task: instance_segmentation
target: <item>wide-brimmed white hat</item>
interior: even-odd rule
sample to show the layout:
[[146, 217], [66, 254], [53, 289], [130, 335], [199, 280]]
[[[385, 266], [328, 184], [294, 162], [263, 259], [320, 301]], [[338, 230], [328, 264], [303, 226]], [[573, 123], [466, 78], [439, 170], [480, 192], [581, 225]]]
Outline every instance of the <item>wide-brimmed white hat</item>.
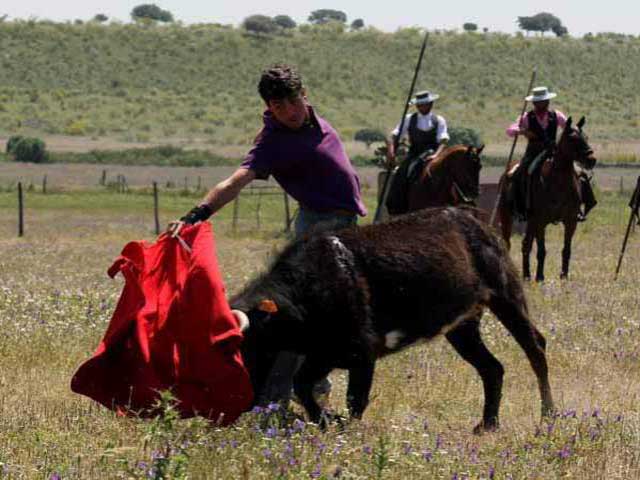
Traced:
[[415, 96], [410, 102], [411, 105], [418, 105], [432, 103], [439, 98], [439, 95], [431, 93], [431, 92], [426, 90], [424, 91], [417, 92]]
[[541, 87], [536, 87], [532, 89], [532, 94], [526, 97], [526, 100], [534, 102], [540, 101], [544, 101], [549, 100], [556, 97], [557, 95], [556, 93], [550, 92], [548, 88], [544, 86], [539, 86]]

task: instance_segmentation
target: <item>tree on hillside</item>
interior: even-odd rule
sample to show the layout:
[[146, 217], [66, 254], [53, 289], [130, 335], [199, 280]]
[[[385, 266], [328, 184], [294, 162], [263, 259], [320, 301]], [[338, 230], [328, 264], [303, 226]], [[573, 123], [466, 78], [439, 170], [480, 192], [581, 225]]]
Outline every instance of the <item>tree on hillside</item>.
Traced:
[[3, 14], [5, 15], [0, 16], [0, 23], [4, 22], [8, 17], [8, 14]]
[[93, 21], [97, 22], [98, 23], [103, 23], [107, 21], [108, 21], [108, 16], [102, 13], [101, 13], [94, 15]]
[[468, 22], [463, 24], [463, 29], [468, 32], [474, 32], [478, 30], [478, 26], [476, 23]]
[[263, 15], [256, 14], [248, 17], [243, 21], [243, 27], [249, 32], [260, 34], [268, 34], [273, 33], [277, 31], [279, 27], [277, 23], [270, 17]]
[[556, 25], [551, 29], [556, 36], [561, 37], [562, 37], [568, 34], [568, 30], [565, 26], [561, 25]]
[[384, 133], [376, 129], [366, 128], [357, 131], [354, 136], [354, 140], [365, 143], [368, 149], [372, 143], [379, 142], [384, 142], [386, 139]]
[[[530, 17], [518, 17], [517, 21], [520, 28], [528, 33], [529, 31], [539, 32], [543, 34], [548, 31], [553, 31], [556, 35], [560, 36], [567, 33], [567, 29], [562, 24], [561, 20], [552, 14], [546, 12], [542, 12]], [[555, 32], [562, 32], [561, 35]]]
[[163, 22], [173, 22], [173, 15], [169, 11], [161, 9], [161, 8], [154, 4], [142, 4], [135, 7], [131, 12], [131, 16], [134, 21], [145, 20], [149, 20]]
[[359, 19], [355, 19], [351, 24], [351, 30], [358, 30], [364, 27], [364, 23], [363, 19], [357, 18]]
[[313, 24], [324, 24], [329, 22], [334, 21], [341, 23], [347, 23], [347, 16], [344, 12], [336, 10], [328, 9], [320, 9], [312, 12], [308, 18], [308, 21]]
[[286, 30], [295, 28], [297, 25], [296, 23], [290, 16], [286, 15], [278, 15], [273, 18], [273, 22], [282, 28]]

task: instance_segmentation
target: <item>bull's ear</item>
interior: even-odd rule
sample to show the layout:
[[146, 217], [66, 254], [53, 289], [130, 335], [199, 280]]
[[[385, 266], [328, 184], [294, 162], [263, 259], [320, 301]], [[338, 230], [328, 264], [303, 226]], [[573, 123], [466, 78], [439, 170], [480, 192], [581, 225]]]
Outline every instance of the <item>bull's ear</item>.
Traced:
[[481, 154], [485, 147], [485, 146], [483, 143], [477, 150], [476, 154], [479, 155]]
[[250, 326], [250, 322], [248, 316], [243, 312], [239, 310], [231, 310], [232, 313], [235, 317], [238, 322], [238, 325], [241, 332], [245, 332]]
[[570, 130], [572, 126], [572, 118], [570, 115], [566, 121], [565, 130]]
[[577, 124], [578, 129], [582, 129], [586, 121], [585, 117], [583, 115]]
[[274, 300], [268, 299], [263, 299], [259, 304], [257, 308], [259, 310], [263, 312], [273, 314], [278, 312], [278, 307]]

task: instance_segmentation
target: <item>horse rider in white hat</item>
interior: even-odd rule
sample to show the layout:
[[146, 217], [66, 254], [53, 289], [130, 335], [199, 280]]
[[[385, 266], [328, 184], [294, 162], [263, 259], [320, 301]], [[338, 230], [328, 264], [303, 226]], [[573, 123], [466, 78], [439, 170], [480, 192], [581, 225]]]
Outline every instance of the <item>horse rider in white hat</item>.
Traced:
[[[521, 216], [526, 217], [526, 213], [530, 200], [528, 196], [530, 175], [539, 167], [543, 160], [552, 157], [556, 141], [558, 128], [564, 128], [567, 120], [566, 115], [560, 111], [549, 108], [551, 99], [555, 98], [557, 94], [549, 91], [547, 87], [542, 86], [533, 88], [531, 95], [527, 96], [525, 100], [533, 102], [533, 109], [524, 114], [509, 126], [506, 133], [510, 137], [521, 135], [525, 136], [528, 141], [524, 156], [514, 175], [514, 182], [521, 181], [525, 186], [524, 198], [516, 198], [516, 208]], [[581, 174], [581, 181], [585, 211], [579, 215], [579, 220], [584, 220], [587, 214], [597, 203], [587, 177]]]
[[409, 149], [407, 157], [398, 168], [393, 178], [386, 203], [390, 214], [400, 214], [408, 211], [407, 196], [408, 187], [425, 164], [437, 158], [445, 148], [449, 138], [446, 120], [432, 111], [434, 102], [440, 96], [429, 91], [418, 91], [410, 103], [416, 107], [416, 111], [405, 117], [401, 133], [399, 123], [391, 134], [391, 138], [388, 143], [387, 160], [393, 166], [396, 161], [396, 153], [394, 149], [394, 143], [397, 137], [402, 138], [408, 136], [409, 142]]

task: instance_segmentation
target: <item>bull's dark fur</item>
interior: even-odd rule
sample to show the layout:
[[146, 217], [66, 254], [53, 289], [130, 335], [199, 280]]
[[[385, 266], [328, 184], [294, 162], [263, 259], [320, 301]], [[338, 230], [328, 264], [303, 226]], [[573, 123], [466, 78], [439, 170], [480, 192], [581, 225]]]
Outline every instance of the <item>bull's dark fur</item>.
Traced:
[[[501, 241], [477, 218], [478, 210], [449, 208], [428, 209], [400, 217], [389, 223], [320, 234], [291, 243], [275, 260], [271, 268], [231, 301], [233, 307], [247, 312], [251, 321], [246, 337], [244, 353], [256, 389], [261, 390], [274, 352], [287, 350], [304, 354], [306, 358], [295, 379], [295, 391], [313, 421], [321, 421], [324, 417], [312, 394], [312, 385], [336, 367], [349, 370], [347, 402], [351, 416], [360, 418], [368, 403], [376, 359], [410, 345], [420, 339], [429, 339], [443, 333], [459, 354], [476, 368], [483, 380], [485, 403], [482, 422], [475, 428], [479, 431], [497, 428], [504, 367], [487, 349], [480, 336], [479, 321], [485, 306], [494, 313], [525, 351], [538, 378], [543, 415], [549, 414], [553, 408], [545, 355], [545, 340], [529, 320], [526, 302], [518, 275]], [[278, 305], [278, 313], [267, 314], [256, 308], [264, 299], [272, 299]]]

